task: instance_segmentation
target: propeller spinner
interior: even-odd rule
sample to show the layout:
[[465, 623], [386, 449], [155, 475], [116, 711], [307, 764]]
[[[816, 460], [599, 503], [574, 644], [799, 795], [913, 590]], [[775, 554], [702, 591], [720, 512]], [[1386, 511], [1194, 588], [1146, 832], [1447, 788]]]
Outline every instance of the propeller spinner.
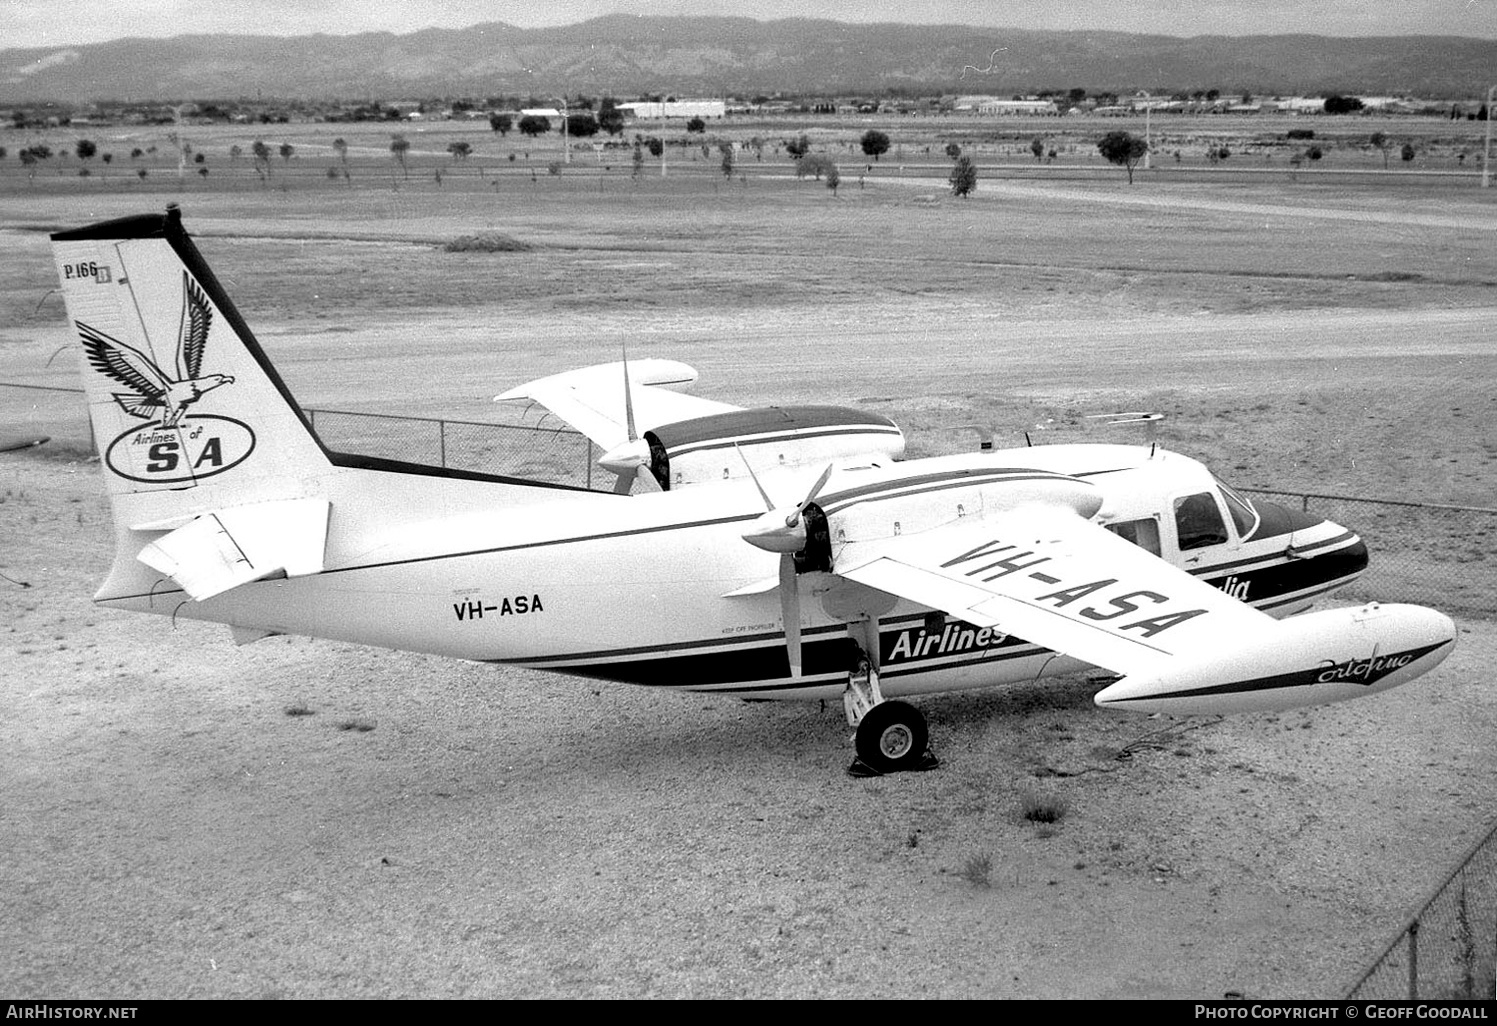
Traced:
[[757, 519], [742, 536], [749, 543], [767, 551], [780, 553], [779, 584], [784, 629], [791, 676], [797, 678], [802, 676], [800, 598], [794, 554], [805, 549], [807, 542], [807, 531], [803, 514], [806, 507], [814, 501], [826, 484], [833, 472], [833, 465], [828, 465], [801, 502], [792, 507], [776, 507], [757, 477], [740, 448], [739, 452], [769, 512]]

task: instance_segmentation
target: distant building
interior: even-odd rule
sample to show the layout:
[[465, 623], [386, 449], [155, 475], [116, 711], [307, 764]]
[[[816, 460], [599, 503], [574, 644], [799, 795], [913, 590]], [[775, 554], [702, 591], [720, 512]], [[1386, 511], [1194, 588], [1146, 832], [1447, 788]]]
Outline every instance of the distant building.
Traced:
[[1012, 100], [990, 99], [983, 101], [976, 106], [976, 113], [983, 115], [992, 115], [996, 116], [1011, 115], [1054, 116], [1060, 112], [1054, 101], [1042, 100]]
[[638, 102], [617, 104], [617, 109], [634, 118], [647, 120], [704, 118], [720, 119], [726, 117], [726, 103], [720, 100], [678, 100], [680, 101], [652, 102]]
[[1278, 111], [1282, 113], [1305, 114], [1317, 114], [1324, 113], [1324, 99], [1311, 97], [1290, 97], [1278, 101]]

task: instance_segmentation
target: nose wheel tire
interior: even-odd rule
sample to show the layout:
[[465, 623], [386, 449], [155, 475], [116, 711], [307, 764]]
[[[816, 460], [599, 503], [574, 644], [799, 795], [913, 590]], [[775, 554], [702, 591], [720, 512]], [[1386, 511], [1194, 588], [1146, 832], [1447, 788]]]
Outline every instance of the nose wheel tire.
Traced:
[[862, 719], [856, 730], [855, 749], [859, 759], [877, 772], [888, 773], [922, 767], [928, 745], [928, 732], [925, 718], [916, 708], [903, 701], [886, 701], [873, 706]]

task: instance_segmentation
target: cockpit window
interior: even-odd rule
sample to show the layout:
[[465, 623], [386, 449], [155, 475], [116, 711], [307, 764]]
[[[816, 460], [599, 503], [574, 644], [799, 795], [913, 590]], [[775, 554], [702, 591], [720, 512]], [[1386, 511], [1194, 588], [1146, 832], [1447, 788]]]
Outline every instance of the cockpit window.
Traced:
[[1107, 529], [1157, 556], [1161, 555], [1158, 521], [1152, 518], [1138, 520], [1115, 522], [1106, 525]]
[[1246, 539], [1255, 531], [1260, 521], [1260, 517], [1250, 500], [1243, 496], [1219, 478], [1216, 481], [1240, 538]]
[[1179, 549], [1183, 551], [1212, 545], [1223, 544], [1229, 541], [1225, 525], [1214, 497], [1209, 493], [1200, 493], [1175, 500], [1175, 512]]

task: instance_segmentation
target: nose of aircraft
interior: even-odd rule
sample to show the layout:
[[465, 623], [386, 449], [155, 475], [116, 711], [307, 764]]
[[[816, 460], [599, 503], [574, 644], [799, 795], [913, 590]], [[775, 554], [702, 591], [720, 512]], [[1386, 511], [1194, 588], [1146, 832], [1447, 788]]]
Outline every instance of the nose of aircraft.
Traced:
[[1253, 533], [1256, 538], [1287, 536], [1287, 553], [1295, 559], [1290, 564], [1301, 568], [1292, 575], [1300, 579], [1297, 589], [1321, 594], [1330, 589], [1350, 583], [1366, 571], [1369, 564], [1368, 547], [1357, 533], [1339, 523], [1314, 514], [1263, 501], [1256, 501], [1254, 505], [1260, 516], [1260, 527]]

